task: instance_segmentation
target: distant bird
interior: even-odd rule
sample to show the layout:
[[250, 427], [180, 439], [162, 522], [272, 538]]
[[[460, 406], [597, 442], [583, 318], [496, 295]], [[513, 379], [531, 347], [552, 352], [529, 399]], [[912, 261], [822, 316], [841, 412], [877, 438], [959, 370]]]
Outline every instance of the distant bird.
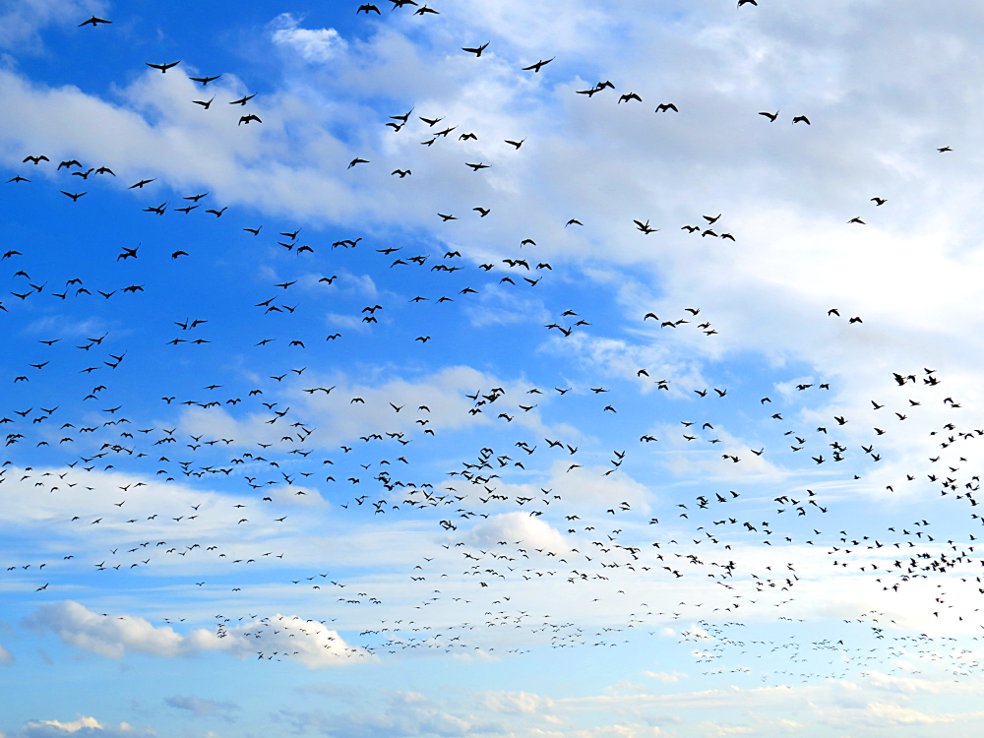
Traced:
[[670, 102], [671, 103], [663, 103], [659, 104], [654, 112], [661, 113], [671, 110], [675, 112], [679, 112], [678, 108], [674, 103]]
[[50, 162], [50, 160], [47, 156], [43, 155], [33, 156], [29, 155], [23, 159], [23, 163], [30, 161], [36, 166], [41, 160], [45, 161]]
[[617, 104], [621, 104], [623, 102], [628, 102], [634, 100], [642, 102], [641, 98], [637, 93], [633, 92], [621, 94]]
[[251, 115], [242, 116], [239, 121], [239, 125], [242, 125], [244, 123], [248, 125], [251, 121], [255, 121], [262, 124], [262, 120], [258, 116], [254, 114], [249, 114]]
[[808, 125], [812, 125], [811, 124], [810, 120], [804, 115], [793, 117], [792, 122], [794, 124], [798, 122], [804, 122]]
[[951, 147], [949, 146], [945, 146], [937, 149], [939, 153], [951, 152], [953, 151]]
[[778, 116], [780, 111], [777, 110], [775, 113], [771, 113], [763, 111], [758, 113], [760, 115], [768, 118], [771, 122], [775, 122]]
[[376, 12], [378, 16], [380, 13], [378, 7], [372, 4], [363, 4], [357, 9], [357, 14], [363, 12], [367, 14], [367, 15], [371, 12]]
[[189, 79], [193, 81], [201, 83], [204, 87], [210, 82], [219, 79], [222, 75], [214, 75], [216, 76], [196, 77], [190, 77]]
[[104, 19], [99, 18], [94, 15], [87, 20], [80, 23], [78, 27], [82, 27], [86, 25], [91, 25], [95, 27], [100, 24], [111, 24], [112, 21]]
[[519, 141], [509, 140], [505, 140], [505, 143], [512, 145], [517, 151], [522, 145], [526, 140], [525, 138]]
[[369, 163], [369, 160], [362, 159], [357, 157], [348, 164], [347, 169], [350, 169], [358, 164], [363, 163]]
[[885, 204], [887, 201], [886, 199], [878, 197], [874, 197], [870, 199], [872, 200], [870, 201], [875, 202], [876, 206], [879, 207]]
[[205, 110], [209, 109], [212, 102], [214, 101], [215, 97], [213, 96], [210, 100], [206, 101], [193, 100], [192, 103], [201, 105]]
[[230, 105], [239, 104], [245, 106], [246, 102], [252, 99], [256, 96], [256, 93], [249, 95], [233, 101], [228, 102]]
[[850, 220], [848, 222], [849, 224], [854, 223], [865, 225], [866, 223], [859, 217], [855, 216]]

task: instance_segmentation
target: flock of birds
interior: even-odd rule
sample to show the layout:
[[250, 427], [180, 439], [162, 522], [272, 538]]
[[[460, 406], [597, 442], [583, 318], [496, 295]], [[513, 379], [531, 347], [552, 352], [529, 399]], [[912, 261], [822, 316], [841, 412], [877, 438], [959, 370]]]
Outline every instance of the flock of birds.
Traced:
[[[488, 634], [509, 630], [513, 654], [535, 647], [616, 646], [633, 632], [683, 618], [698, 618], [701, 627], [681, 632], [710, 673], [727, 673], [722, 655], [786, 653], [792, 670], [773, 670], [762, 679], [813, 678], [819, 666], [802, 655], [808, 649], [828, 657], [829, 674], [840, 674], [906, 647], [937, 661], [944, 639], [893, 635], [885, 653], [823, 637], [808, 644], [742, 638], [740, 615], [794, 612], [801, 565], [782, 551], [808, 545], [830, 566], [869, 578], [871, 587], [893, 595], [928, 580], [938, 582], [932, 616], [964, 618], [951, 601], [957, 592], [984, 593], [974, 536], [941, 538], [925, 518], [872, 531], [859, 519], [852, 530], [825, 522], [838, 500], [824, 488], [790, 490], [766, 502], [710, 480], [695, 494], [644, 517], [625, 499], [586, 503], [559, 484], [539, 486], [553, 468], [557, 477], [599, 486], [657, 448], [682, 457], [698, 447], [712, 450], [723, 475], [740, 464], [844, 467], [832, 477], [856, 481], [881, 461], [880, 440], [933, 404], [953, 417], [930, 432], [940, 449], [924, 466], [889, 484], [888, 492], [928, 481], [976, 527], [984, 522], [975, 510], [980, 481], [966, 459], [984, 431], [968, 423], [938, 370], [924, 367], [899, 369], [870, 407], [833, 416], [812, 428], [772, 410], [772, 397], [742, 398], [726, 387], [692, 387], [683, 379], [656, 376], [655, 366], [638, 366], [635, 379], [656, 385], [655, 398], [693, 396], [686, 418], [627, 429], [635, 445], [614, 450], [606, 466], [598, 467], [599, 449], [580, 449], [578, 439], [537, 435], [521, 420], [546, 401], [586, 406], [604, 418], [640, 401], [638, 391], [595, 384], [577, 388], [550, 383], [485, 387], [463, 394], [462, 418], [433, 414], [425, 396], [344, 395], [338, 385], [304, 384], [328, 348], [343, 355], [350, 336], [291, 319], [310, 295], [296, 287], [305, 275], [317, 271], [316, 289], [329, 290], [339, 275], [317, 272], [330, 262], [337, 271], [355, 254], [381, 274], [398, 268], [403, 289], [416, 295], [397, 306], [389, 296], [362, 308], [359, 319], [371, 331], [390, 312], [422, 326], [408, 311], [473, 300], [491, 288], [535, 288], [555, 270], [526, 237], [510, 258], [479, 263], [463, 246], [441, 251], [371, 243], [371, 236], [301, 239], [301, 227], [238, 222], [224, 236], [270, 240], [269, 246], [295, 255], [295, 273], [242, 306], [241, 351], [275, 351], [278, 369], [247, 387], [231, 377], [208, 377], [194, 393], [167, 388], [152, 412], [119, 400], [137, 379], [126, 371], [136, 351], [127, 332], [114, 330], [75, 343], [59, 335], [44, 338], [8, 382], [0, 414], [5, 447], [0, 484], [53, 496], [84, 488], [94, 502], [51, 518], [52, 529], [110, 529], [117, 542], [108, 551], [74, 550], [57, 559], [3, 557], [6, 581], [34, 590], [39, 598], [63, 598], [62, 587], [82, 565], [122, 589], [141, 586], [135, 574], [178, 558], [211, 574], [191, 577], [185, 587], [227, 601], [250, 590], [242, 571], [262, 562], [308, 596], [311, 618], [239, 613], [215, 618], [218, 637], [252, 639], [258, 659], [289, 658], [301, 653], [271, 640], [282, 634], [308, 636], [340, 659], [412, 650], [495, 651]], [[406, 564], [405, 580], [418, 594], [403, 618], [386, 620], [352, 610], [390, 604], [381, 588], [319, 570], [297, 571], [286, 552], [243, 533], [255, 525], [277, 525], [287, 541], [296, 518], [288, 498], [318, 495], [365, 526], [420, 519], [433, 525], [434, 551]], [[10, 297], [0, 302], [6, 332], [13, 333], [36, 312], [37, 302], [85, 315], [92, 301], [154, 298], [167, 305], [167, 270], [148, 281], [89, 282], [76, 275], [55, 284], [62, 268], [26, 244], [8, 248], [0, 259]], [[86, 185], [116, 175], [112, 168], [31, 152], [8, 184], [28, 186], [38, 174], [79, 207], [95, 207]], [[743, 401], [774, 428], [768, 447], [743, 448], [721, 432], [715, 404]], [[396, 133], [418, 129], [427, 148], [453, 136], [464, 146], [480, 135], [412, 108], [381, 123]], [[215, 317], [183, 316], [154, 328], [171, 351], [202, 349], [217, 340]], [[140, 208], [150, 215], [210, 216], [222, 228], [238, 216], [228, 207], [211, 206], [206, 191]], [[475, 530], [515, 514], [557, 528], [557, 538], [485, 540]], [[640, 314], [638, 327], [697, 331], [708, 341], [719, 333], [699, 307], [682, 306], [674, 315]], [[328, 447], [317, 418], [364, 411], [365, 417], [389, 417], [370, 431]], [[208, 432], [210, 411], [261, 419], [268, 432], [253, 443]], [[150, 483], [223, 491], [190, 506], [163, 495], [151, 514], [128, 512], [146, 506]], [[24, 403], [17, 393], [45, 382], [55, 365], [92, 383], [76, 397], [57, 385], [44, 385], [49, 401]], [[624, 602], [624, 622], [599, 629], [577, 621], [582, 602]], [[590, 317], [568, 308], [542, 327], [547, 336], [566, 339], [593, 326]], [[680, 229], [691, 235], [739, 243], [720, 214], [698, 216]], [[526, 603], [547, 582], [569, 588], [558, 613], [535, 615]], [[466, 421], [489, 430], [489, 440], [472, 449], [444, 440]], [[435, 476], [426, 462], [428, 444], [454, 449], [465, 459]], [[329, 628], [337, 618], [364, 623], [357, 646], [343, 645]], [[887, 615], [871, 611], [857, 619], [871, 638], [884, 641]], [[702, 601], [665, 603], [664, 593], [686, 581]], [[794, 389], [822, 405], [831, 382], [803, 382]], [[125, 267], [146, 257], [140, 246], [123, 246], [110, 260]], [[191, 243], [171, 251], [170, 262], [204, 261]], [[232, 531], [224, 544], [200, 538], [205, 523]], [[862, 331], [863, 320], [834, 307], [827, 316]], [[483, 622], [453, 622], [471, 604], [486, 611]], [[165, 184], [149, 175], [124, 189], [151, 192]], [[417, 16], [439, 12], [410, 0], [392, 0], [394, 10], [414, 5]], [[977, 662], [955, 659], [947, 665], [956, 675], [980, 668]], [[592, 98], [616, 87], [606, 80], [575, 94]], [[766, 565], [748, 554], [765, 546], [775, 549]], [[633, 226], [647, 237], [662, 230], [638, 218]], [[684, 115], [674, 102], [660, 102], [655, 113]], [[641, 95], [627, 90], [614, 104], [642, 103]], [[518, 156], [527, 139], [516, 136], [503, 141]], [[479, 60], [492, 42], [461, 48]], [[554, 57], [519, 67], [540, 74]], [[479, 175], [491, 164], [466, 159], [463, 164]], [[411, 178], [412, 169], [397, 162], [392, 177]], [[373, 164], [369, 157], [354, 156], [346, 170]], [[466, 216], [435, 210], [443, 225]], [[79, 25], [97, 28], [112, 21], [93, 16]], [[222, 75], [190, 77], [204, 89]], [[164, 74], [181, 64], [177, 62], [147, 64]], [[479, 202], [472, 217], [486, 219], [492, 209]], [[411, 341], [424, 345], [438, 338], [423, 331]], [[171, 408], [201, 411], [178, 421]], [[357, 13], [380, 15], [379, 7], [364, 3]], [[291, 407], [289, 386], [307, 404]], [[585, 227], [572, 217], [556, 230]], [[227, 102], [244, 108], [256, 93]], [[205, 430], [179, 431], [197, 418]], [[215, 97], [189, 102], [210, 110]], [[238, 125], [263, 122], [249, 112]], [[150, 417], [171, 417], [174, 426], [153, 422]], [[758, 113], [774, 123], [780, 111]], [[44, 465], [23, 461], [44, 453]], [[852, 430], [865, 423], [865, 442]], [[173, 532], [158, 540], [162, 522]], [[791, 122], [812, 124], [802, 113]]]

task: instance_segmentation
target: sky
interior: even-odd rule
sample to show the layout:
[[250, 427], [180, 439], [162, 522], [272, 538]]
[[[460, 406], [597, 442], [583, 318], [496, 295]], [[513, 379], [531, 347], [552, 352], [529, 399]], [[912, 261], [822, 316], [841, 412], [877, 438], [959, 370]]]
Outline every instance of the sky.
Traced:
[[984, 440], [982, 186], [980, 4], [956, 0], [931, 13], [914, 2], [677, 0], [323, 3], [0, 0], [0, 336], [0, 738], [330, 736], [334, 738], [639, 738], [979, 736], [984, 728], [983, 514], [976, 511]]

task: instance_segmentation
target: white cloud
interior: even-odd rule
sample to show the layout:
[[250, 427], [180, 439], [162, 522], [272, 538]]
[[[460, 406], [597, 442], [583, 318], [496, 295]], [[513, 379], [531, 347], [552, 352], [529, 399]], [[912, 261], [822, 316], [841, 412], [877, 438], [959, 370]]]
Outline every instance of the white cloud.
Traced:
[[[205, 652], [224, 652], [241, 659], [279, 656], [296, 659], [311, 669], [340, 664], [354, 657], [365, 657], [365, 651], [350, 648], [336, 632], [319, 623], [298, 618], [277, 615], [269, 620], [277, 624], [276, 629], [258, 621], [225, 629], [221, 633], [198, 628], [183, 636], [168, 626], [156, 627], [142, 617], [96, 614], [73, 600], [41, 606], [21, 621], [24, 626], [39, 633], [52, 632], [67, 645], [94, 653], [107, 658], [120, 659], [130, 652], [166, 658], [189, 656]], [[263, 633], [262, 641], [255, 636], [258, 631]], [[253, 633], [253, 638], [246, 636], [247, 632]]]
[[[102, 0], [31, 0], [27, 3], [16, 0], [7, 0], [0, 4], [0, 48], [25, 47], [35, 52], [40, 49], [39, 31], [50, 24], [56, 24], [66, 29], [75, 28], [82, 21], [94, 14], [103, 13], [107, 3]], [[86, 27], [78, 31], [85, 32], [93, 29]]]
[[176, 709], [188, 711], [197, 716], [212, 716], [216, 715], [231, 719], [230, 713], [241, 710], [240, 706], [230, 701], [218, 702], [193, 696], [178, 696], [165, 699], [166, 704]]
[[16, 661], [15, 657], [11, 654], [12, 653], [1, 644], [0, 645], [0, 666], [12, 666]]
[[657, 680], [664, 684], [676, 683], [681, 679], [687, 678], [687, 674], [680, 672], [674, 672], [670, 673], [664, 672], [658, 672], [644, 671], [643, 673], [646, 677]]
[[316, 63], [326, 62], [336, 56], [340, 50], [345, 50], [346, 44], [334, 28], [309, 29], [301, 28], [300, 24], [303, 19], [297, 18], [290, 13], [282, 13], [269, 24], [274, 29], [271, 37], [274, 44], [294, 50], [307, 62]]
[[92, 717], [80, 716], [75, 720], [68, 721], [50, 720], [35, 720], [25, 723], [19, 731], [10, 738], [63, 738], [74, 735], [87, 736], [93, 736], [97, 738], [145, 738], [154, 735], [153, 731], [138, 729], [126, 722], [122, 722], [116, 725], [101, 722]]

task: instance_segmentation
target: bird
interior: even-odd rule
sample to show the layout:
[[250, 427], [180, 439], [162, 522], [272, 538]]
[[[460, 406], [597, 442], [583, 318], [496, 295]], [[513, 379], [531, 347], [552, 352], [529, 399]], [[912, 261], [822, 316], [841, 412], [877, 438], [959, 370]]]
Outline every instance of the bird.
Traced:
[[550, 59], [545, 60], [541, 60], [527, 67], [522, 68], [522, 71], [533, 71], [534, 73], [538, 73], [541, 71], [542, 67], [549, 63], [555, 59], [555, 57], [551, 57]]
[[257, 115], [253, 114], [245, 115], [240, 117], [238, 125], [246, 124], [248, 125], [252, 121], [262, 123], [262, 121]]
[[476, 58], [481, 57], [482, 53], [488, 46], [490, 42], [487, 41], [480, 46], [476, 47], [462, 47], [463, 51], [475, 54]]
[[800, 116], [795, 116], [792, 120], [793, 125], [798, 122], [803, 122], [807, 124], [807, 125], [811, 125], [811, 123], [807, 116], [803, 115], [798, 115]]
[[243, 97], [229, 102], [230, 105], [238, 104], [244, 107], [247, 102], [255, 97], [256, 93], [248, 95], [244, 95]]
[[767, 118], [774, 123], [778, 116], [780, 111], [778, 109], [775, 113], [771, 113], [766, 111], [759, 112], [758, 114]]
[[369, 160], [362, 159], [357, 157], [348, 164], [347, 169], [350, 169], [358, 164], [363, 163], [370, 163]]
[[679, 112], [678, 108], [674, 103], [670, 102], [671, 103], [660, 103], [654, 111], [658, 113], [663, 113], [671, 110], [675, 112]]
[[146, 65], [154, 69], [160, 70], [162, 74], [181, 63], [180, 60], [172, 63], [158, 64], [146, 63]]
[[200, 77], [189, 77], [190, 80], [201, 83], [205, 87], [208, 83], [218, 79], [222, 77], [221, 73], [220, 75]]
[[100, 18], [94, 15], [88, 19], [79, 24], [80, 28], [86, 25], [92, 25], [94, 28], [101, 24], [112, 24], [112, 21]]

